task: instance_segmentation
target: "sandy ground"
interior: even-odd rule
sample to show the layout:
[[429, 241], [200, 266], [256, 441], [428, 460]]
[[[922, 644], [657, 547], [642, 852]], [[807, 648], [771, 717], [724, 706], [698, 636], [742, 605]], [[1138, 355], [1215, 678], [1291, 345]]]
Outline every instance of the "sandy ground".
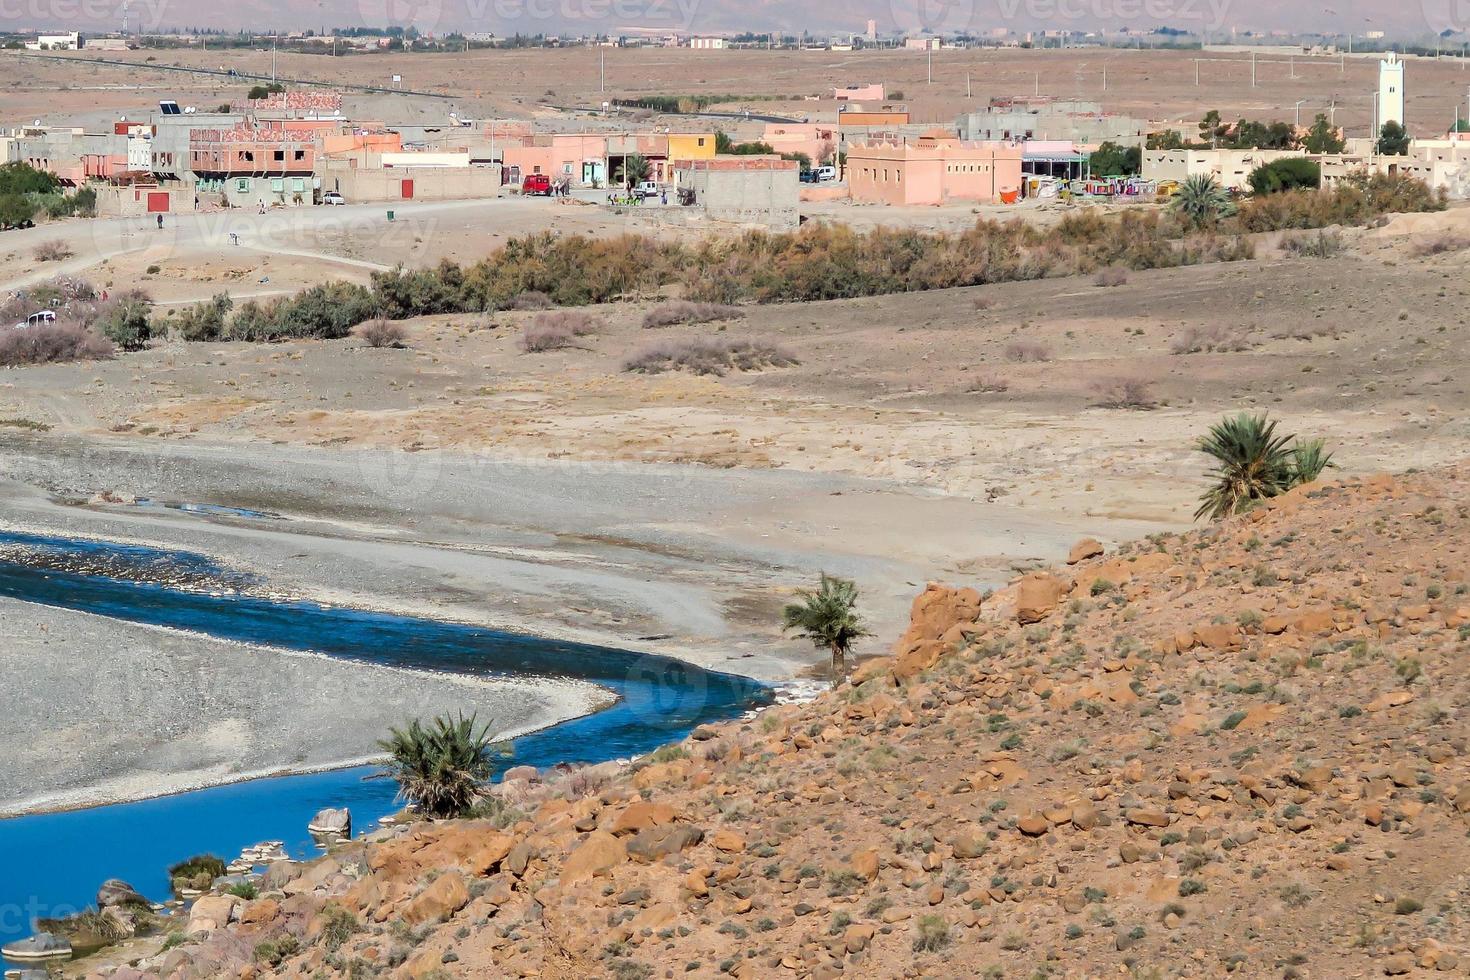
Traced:
[[560, 681], [482, 679], [347, 663], [324, 657], [255, 647], [0, 599], [0, 662], [7, 677], [7, 705], [0, 732], [11, 748], [0, 776], [0, 816], [142, 798], [285, 771], [329, 768], [377, 756], [376, 742], [391, 725], [438, 713], [462, 711], [498, 721], [507, 736], [553, 724], [584, 712], [601, 697], [591, 685]]
[[[935, 51], [932, 84], [925, 51], [798, 52], [567, 48], [432, 54], [402, 53], [343, 57], [279, 53], [276, 66], [281, 77], [378, 85], [397, 72], [412, 89], [444, 94], [445, 100], [386, 94], [346, 96], [350, 114], [400, 125], [448, 125], [449, 108], [474, 118], [529, 118], [549, 115], [544, 104], [595, 106], [605, 99], [648, 95], [717, 94], [737, 97], [721, 108], [815, 118], [834, 116], [833, 86], [881, 81], [912, 110], [915, 121], [952, 124], [957, 114], [994, 98], [1042, 95], [1103, 101], [1109, 109], [1158, 120], [1197, 121], [1207, 108], [1218, 108], [1225, 118], [1293, 119], [1299, 99], [1304, 119], [1335, 106], [1336, 120], [1354, 135], [1368, 135], [1379, 56], [1294, 58], [1272, 52], [1257, 57], [1253, 85], [1250, 55], [1237, 52], [1077, 49]], [[86, 52], [70, 56], [71, 62], [45, 61], [0, 51], [18, 67], [4, 74], [18, 81], [0, 94], [0, 124], [13, 125], [52, 115], [103, 120], [125, 111], [131, 119], [155, 110], [160, 97], [207, 108], [243, 95], [248, 82], [159, 70], [162, 64], [270, 74], [270, 51], [167, 50], [101, 54], [102, 58], [134, 62], [132, 68], [90, 64]], [[1455, 106], [1463, 105], [1467, 75], [1457, 59], [1411, 59], [1407, 84], [1409, 129], [1441, 133]], [[1202, 59], [1196, 86], [1195, 59]]]

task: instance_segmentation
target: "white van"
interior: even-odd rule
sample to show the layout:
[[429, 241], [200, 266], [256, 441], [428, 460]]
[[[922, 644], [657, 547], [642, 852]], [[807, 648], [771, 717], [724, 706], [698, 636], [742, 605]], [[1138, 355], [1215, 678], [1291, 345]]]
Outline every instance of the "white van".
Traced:
[[827, 165], [814, 168], [817, 181], [834, 181], [838, 179], [838, 172], [835, 166]]
[[23, 329], [53, 323], [57, 320], [56, 315], [53, 310], [42, 310], [28, 316], [25, 321], [14, 324], [14, 329]]

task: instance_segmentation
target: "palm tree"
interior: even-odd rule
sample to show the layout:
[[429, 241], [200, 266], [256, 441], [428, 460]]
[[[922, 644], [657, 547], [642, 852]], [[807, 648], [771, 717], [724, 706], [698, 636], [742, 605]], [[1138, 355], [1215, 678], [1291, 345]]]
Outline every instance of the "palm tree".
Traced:
[[1223, 218], [1234, 214], [1237, 210], [1227, 191], [1217, 183], [1212, 174], [1197, 174], [1187, 178], [1172, 201], [1171, 208], [1184, 216], [1192, 226], [1201, 227], [1213, 224]]
[[421, 813], [430, 817], [451, 817], [462, 813], [472, 806], [492, 774], [491, 758], [498, 746], [490, 739], [489, 725], [476, 729], [476, 716], [465, 717], [461, 712], [455, 720], [445, 716], [437, 717], [427, 726], [415, 718], [406, 729], [390, 728], [390, 737], [378, 743], [390, 757], [385, 772], [399, 784], [399, 798], [417, 806]]
[[800, 601], [787, 604], [783, 611], [784, 628], [812, 641], [818, 649], [829, 648], [831, 655], [831, 675], [834, 688], [846, 678], [846, 656], [855, 640], [869, 635], [856, 611], [857, 587], [853, 581], [830, 576], [823, 572], [820, 578], [820, 587], [817, 591], [801, 590], [796, 593]]
[[1218, 519], [1238, 513], [1256, 501], [1274, 497], [1291, 489], [1298, 481], [1295, 453], [1287, 447], [1293, 436], [1275, 436], [1276, 423], [1264, 414], [1255, 416], [1242, 413], [1216, 423], [1197, 447], [1217, 461], [1210, 475], [1216, 484], [1202, 495], [1202, 502], [1195, 514], [1196, 519], [1205, 516]]
[[1323, 472], [1329, 468], [1336, 468], [1336, 464], [1332, 461], [1332, 453], [1325, 450], [1325, 440], [1319, 439], [1297, 440], [1291, 450], [1295, 485], [1304, 484], [1313, 482], [1320, 478]]
[[625, 186], [632, 187], [648, 179], [651, 171], [650, 161], [642, 155], [634, 154], [625, 158], [622, 169]]

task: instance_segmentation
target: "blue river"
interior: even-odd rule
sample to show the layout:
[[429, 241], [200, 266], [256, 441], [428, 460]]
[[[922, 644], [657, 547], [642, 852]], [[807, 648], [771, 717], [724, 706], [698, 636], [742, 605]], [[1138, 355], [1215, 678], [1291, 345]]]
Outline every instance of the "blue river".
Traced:
[[[667, 658], [457, 624], [300, 602], [272, 601], [233, 591], [228, 575], [204, 556], [0, 531], [0, 544], [54, 559], [46, 562], [0, 560], [0, 596], [234, 640], [373, 663], [477, 675], [565, 677], [595, 682], [617, 697], [611, 708], [515, 739], [501, 766], [599, 762], [643, 754], [707, 722], [731, 718], [771, 701], [772, 689], [747, 678], [707, 670]], [[102, 880], [122, 877], [154, 900], [169, 898], [166, 866], [197, 853], [213, 853], [231, 861], [243, 847], [265, 840], [283, 840], [293, 857], [309, 856], [315, 849], [304, 828], [323, 806], [349, 806], [359, 833], [395, 809], [395, 783], [375, 776], [373, 766], [315, 774], [267, 778], [138, 802], [0, 820], [0, 945], [30, 934], [36, 918], [67, 915], [90, 905]], [[218, 575], [224, 591], [213, 593], [136, 581], [119, 569]]]

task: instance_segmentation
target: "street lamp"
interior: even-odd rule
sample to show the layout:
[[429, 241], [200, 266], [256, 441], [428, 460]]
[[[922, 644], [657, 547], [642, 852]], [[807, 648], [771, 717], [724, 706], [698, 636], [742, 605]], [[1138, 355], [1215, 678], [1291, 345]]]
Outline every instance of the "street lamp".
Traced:
[[1295, 104], [1295, 125], [1297, 129], [1300, 129], [1300, 109], [1306, 100], [1298, 100]]

